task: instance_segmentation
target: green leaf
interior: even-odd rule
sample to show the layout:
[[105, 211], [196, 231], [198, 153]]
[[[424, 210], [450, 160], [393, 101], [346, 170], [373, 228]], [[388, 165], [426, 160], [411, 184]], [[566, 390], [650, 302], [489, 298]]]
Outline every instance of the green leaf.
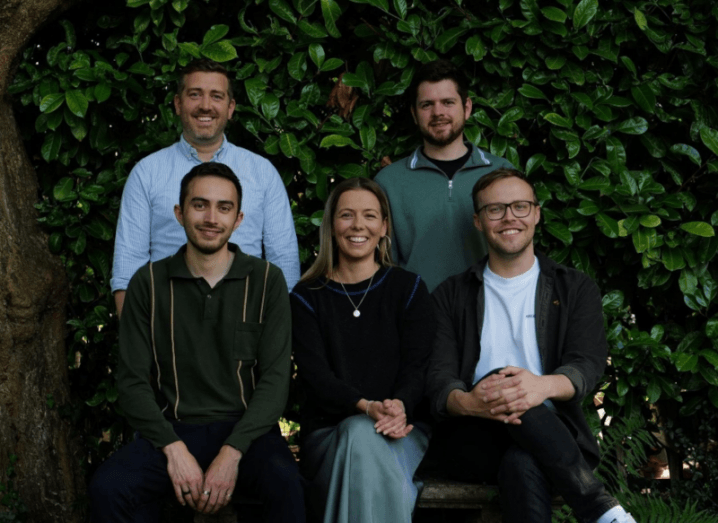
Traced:
[[63, 141], [61, 132], [53, 132], [46, 135], [45, 139], [41, 148], [41, 154], [44, 160], [48, 162], [51, 162], [57, 159]]
[[341, 34], [337, 27], [336, 23], [341, 14], [341, 8], [335, 0], [321, 0], [321, 8], [325, 23], [325, 27], [330, 35], [336, 38], [340, 38]]
[[655, 95], [648, 85], [643, 84], [639, 86], [635, 86], [631, 88], [631, 93], [638, 106], [648, 113], [653, 114], [655, 109], [656, 101]]
[[466, 43], [465, 47], [465, 51], [467, 55], [471, 55], [475, 61], [479, 61], [483, 59], [487, 52], [487, 51], [479, 35], [474, 35], [469, 38]]
[[548, 121], [552, 124], [558, 126], [568, 128], [572, 128], [573, 124], [570, 119], [568, 119], [555, 113], [548, 113], [544, 115], [543, 114], [543, 118]]
[[77, 116], [83, 119], [88, 109], [89, 102], [81, 90], [70, 90], [65, 93], [65, 100], [70, 111]]
[[56, 183], [53, 189], [53, 195], [56, 200], [61, 202], [66, 201], [70, 201], [76, 198], [78, 196], [74, 191], [74, 180], [69, 177], [63, 177]]
[[406, 0], [393, 0], [394, 7], [397, 13], [401, 19], [402, 19], [406, 18], [407, 12], [408, 12]]
[[647, 387], [647, 400], [649, 404], [655, 404], [660, 398], [662, 391], [659, 382], [655, 379], [651, 379]]
[[202, 48], [201, 46], [200, 51], [203, 56], [219, 63], [225, 62], [236, 59], [238, 55], [236, 49], [229, 40], [223, 40]]
[[462, 28], [452, 28], [441, 33], [436, 39], [434, 43], [434, 47], [442, 53], [445, 53], [451, 49], [458, 41], [463, 34], [465, 34], [466, 30]]
[[526, 176], [530, 176], [531, 174], [542, 166], [546, 159], [545, 155], [541, 153], [535, 154], [527, 161], [525, 171]]
[[287, 66], [289, 74], [293, 78], [297, 80], [302, 80], [307, 69], [306, 57], [306, 53], [302, 52], [294, 54], [290, 59]]
[[92, 236], [99, 239], [104, 241], [108, 241], [112, 239], [114, 235], [114, 228], [107, 222], [99, 218], [94, 218], [89, 224], [86, 228], [87, 232]]
[[552, 235], [557, 238], [565, 244], [569, 245], [573, 242], [573, 237], [570, 231], [564, 224], [556, 222], [546, 222], [544, 225], [544, 229]]
[[331, 134], [323, 138], [320, 144], [320, 148], [339, 147], [350, 146], [356, 149], [360, 149], [356, 144], [351, 138], [335, 134]]
[[610, 238], [617, 238], [619, 235], [619, 228], [618, 223], [616, 220], [601, 212], [599, 212], [596, 217], [596, 222], [599, 228], [604, 234]]
[[556, 55], [547, 57], [545, 61], [546, 65], [549, 70], [559, 70], [565, 65], [566, 61], [566, 57], [561, 55]]
[[[718, 353], [714, 350], [703, 350], [699, 353], [712, 365], [718, 369]], [[718, 320], [714, 318], [708, 321], [706, 328], [706, 333], [710, 332], [709, 337], [714, 338], [718, 337]], [[708, 324], [710, 324], [712, 320], [715, 324], [709, 328]]]
[[644, 215], [640, 217], [640, 224], [646, 227], [651, 228], [655, 228], [661, 224], [661, 219], [659, 216], [651, 214], [652, 215]]
[[341, 177], [346, 178], [363, 177], [367, 177], [364, 169], [361, 165], [355, 164], [343, 164], [338, 167], [337, 172]]
[[109, 99], [111, 95], [112, 91], [111, 86], [105, 83], [100, 83], [95, 86], [94, 91], [94, 95], [97, 102], [101, 103]]
[[645, 16], [638, 8], [634, 8], [634, 18], [640, 30], [645, 31], [648, 27], [647, 20]]
[[718, 409], [718, 387], [711, 387], [708, 393], [708, 396], [711, 402], [716, 409]]
[[574, 11], [573, 22], [574, 29], [578, 30], [585, 26], [594, 18], [597, 13], [599, 5], [598, 0], [581, 0]]
[[640, 135], [645, 133], [648, 129], [648, 123], [644, 118], [640, 117], [636, 117], [625, 120], [614, 127], [614, 131], [621, 132], [627, 134], [636, 135]]
[[586, 216], [590, 216], [594, 215], [598, 213], [600, 209], [596, 203], [592, 201], [588, 200], [582, 200], [579, 205], [578, 211], [581, 215]]
[[694, 148], [686, 144], [679, 143], [674, 145], [670, 148], [670, 151], [675, 154], [685, 155], [694, 163], [699, 166], [701, 165], [701, 156], [699, 152]]
[[324, 62], [325, 58], [325, 53], [323, 48], [320, 44], [316, 43], [312, 43], [309, 47], [309, 55], [310, 57], [317, 67], [321, 67]]
[[280, 135], [280, 148], [286, 157], [290, 158], [298, 156], [299, 144], [297, 139], [295, 135], [291, 133], [284, 133]]
[[345, 62], [343, 60], [336, 58], [330, 58], [323, 63], [319, 70], [323, 72], [330, 71], [342, 66]]
[[538, 88], [530, 84], [524, 84], [517, 90], [521, 95], [527, 98], [536, 99], [543, 99], [548, 100], [545, 94]]
[[710, 149], [714, 154], [718, 155], [718, 131], [708, 127], [702, 127], [700, 130], [700, 136], [702, 141], [704, 145]]
[[554, 7], [547, 7], [542, 9], [541, 10], [542, 14], [549, 20], [560, 23], [564, 23], [567, 17], [566, 13], [562, 10], [558, 8]]
[[685, 261], [681, 252], [679, 249], [664, 248], [662, 252], [662, 261], [666, 269], [670, 271], [674, 271], [682, 269], [685, 267]]
[[319, 24], [315, 22], [313, 23], [308, 22], [306, 19], [302, 19], [298, 22], [298, 26], [304, 33], [313, 38], [325, 38], [328, 34], [324, 28]]
[[715, 236], [715, 232], [712, 226], [706, 222], [694, 221], [694, 222], [681, 223], [680, 228], [689, 233], [692, 234], [703, 237], [711, 237]]
[[590, 191], [603, 191], [611, 187], [611, 184], [609, 180], [602, 176], [598, 176], [587, 179], [581, 182], [579, 186], [580, 189]]
[[269, 6], [272, 11], [279, 17], [284, 20], [293, 24], [296, 24], [296, 18], [293, 13], [292, 8], [283, 0], [269, 0]]
[[267, 87], [261, 79], [257, 78], [251, 78], [246, 80], [245, 80], [244, 84], [250, 103], [255, 107], [259, 106], [264, 96], [264, 92]]
[[271, 93], [266, 93], [263, 97], [261, 102], [261, 106], [262, 112], [266, 118], [271, 120], [276, 117], [279, 111], [280, 106], [280, 102], [277, 96]]
[[203, 40], [203, 46], [207, 46], [220, 40], [229, 32], [229, 26], [222, 24], [217, 25], [213, 25], [205, 34]]
[[366, 150], [373, 150], [376, 143], [376, 132], [373, 126], [365, 124], [361, 127], [360, 136], [363, 148]]
[[694, 370], [698, 363], [698, 356], [694, 354], [682, 353], [678, 353], [675, 358], [675, 365], [678, 371], [683, 372], [690, 372]]
[[62, 105], [65, 100], [65, 95], [61, 93], [53, 93], [43, 97], [40, 103], [40, 111], [44, 113], [52, 113]]

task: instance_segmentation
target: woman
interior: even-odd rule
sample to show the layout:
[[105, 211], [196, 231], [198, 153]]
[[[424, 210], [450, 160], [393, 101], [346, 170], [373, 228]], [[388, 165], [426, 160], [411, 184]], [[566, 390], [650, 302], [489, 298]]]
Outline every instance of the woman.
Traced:
[[307, 396], [302, 408], [302, 465], [312, 482], [310, 504], [316, 515], [326, 523], [410, 522], [417, 494], [412, 477], [428, 446], [428, 428], [421, 423], [409, 424], [415, 407], [423, 395], [425, 370], [435, 330], [432, 305], [426, 286], [417, 275], [392, 266], [390, 251], [391, 220], [386, 196], [377, 184], [367, 178], [352, 178], [339, 184], [328, 198], [320, 231], [320, 247], [317, 259], [291, 293], [293, 317], [293, 342], [300, 383]]

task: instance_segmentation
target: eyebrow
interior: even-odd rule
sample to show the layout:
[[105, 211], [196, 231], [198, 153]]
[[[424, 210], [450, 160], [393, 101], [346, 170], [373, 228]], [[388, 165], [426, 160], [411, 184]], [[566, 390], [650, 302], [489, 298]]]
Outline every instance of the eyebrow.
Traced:
[[[212, 203], [208, 199], [200, 197], [195, 197], [190, 200], [190, 202]], [[216, 202], [219, 204], [217, 205], [229, 205], [234, 206], [235, 202], [231, 200], [220, 200]]]

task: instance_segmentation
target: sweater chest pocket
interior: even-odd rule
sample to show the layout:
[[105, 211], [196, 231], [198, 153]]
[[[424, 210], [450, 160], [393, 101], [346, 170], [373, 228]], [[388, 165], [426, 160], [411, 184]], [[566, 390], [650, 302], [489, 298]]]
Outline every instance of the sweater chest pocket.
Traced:
[[250, 361], [255, 361], [257, 358], [257, 352], [260, 340], [263, 330], [263, 325], [256, 323], [239, 323], [236, 328], [234, 333], [233, 354], [235, 360]]

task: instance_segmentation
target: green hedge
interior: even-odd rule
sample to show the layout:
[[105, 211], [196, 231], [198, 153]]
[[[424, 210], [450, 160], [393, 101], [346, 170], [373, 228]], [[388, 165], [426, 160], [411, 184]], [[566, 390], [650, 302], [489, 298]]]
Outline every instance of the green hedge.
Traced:
[[718, 10], [710, 1], [557, 0], [550, 5], [536, 0], [475, 2], [418, 0], [261, 0], [240, 2], [215, 0], [112, 0], [84, 4], [42, 32], [26, 51], [13, 85], [17, 114], [42, 187], [38, 212], [48, 232], [51, 250], [63, 257], [72, 287], [67, 355], [74, 389], [81, 402], [63, 407], [87, 440], [88, 455], [97, 462], [114, 443], [123, 430], [112, 373], [117, 336], [109, 285], [114, 230], [123, 183], [137, 159], [176, 140], [181, 130], [171, 105], [177, 68], [198, 56], [224, 61], [234, 74], [237, 110], [228, 130], [229, 140], [268, 156], [280, 172], [290, 193], [304, 266], [314, 254], [323, 201], [338, 178], [375, 175], [384, 159], [397, 160], [419, 144], [404, 94], [418, 64], [440, 57], [452, 59], [470, 77], [474, 111], [465, 131], [471, 141], [523, 168], [536, 183], [544, 213], [537, 242], [552, 258], [593, 275], [605, 293], [604, 308], [612, 354], [602, 387], [604, 407], [611, 416], [638, 414], [666, 429], [676, 456], [694, 460], [690, 495], [711, 508], [710, 491], [718, 486], [718, 460], [705, 448], [718, 438], [718, 277], [714, 260], [717, 251], [718, 125], [716, 90]]

